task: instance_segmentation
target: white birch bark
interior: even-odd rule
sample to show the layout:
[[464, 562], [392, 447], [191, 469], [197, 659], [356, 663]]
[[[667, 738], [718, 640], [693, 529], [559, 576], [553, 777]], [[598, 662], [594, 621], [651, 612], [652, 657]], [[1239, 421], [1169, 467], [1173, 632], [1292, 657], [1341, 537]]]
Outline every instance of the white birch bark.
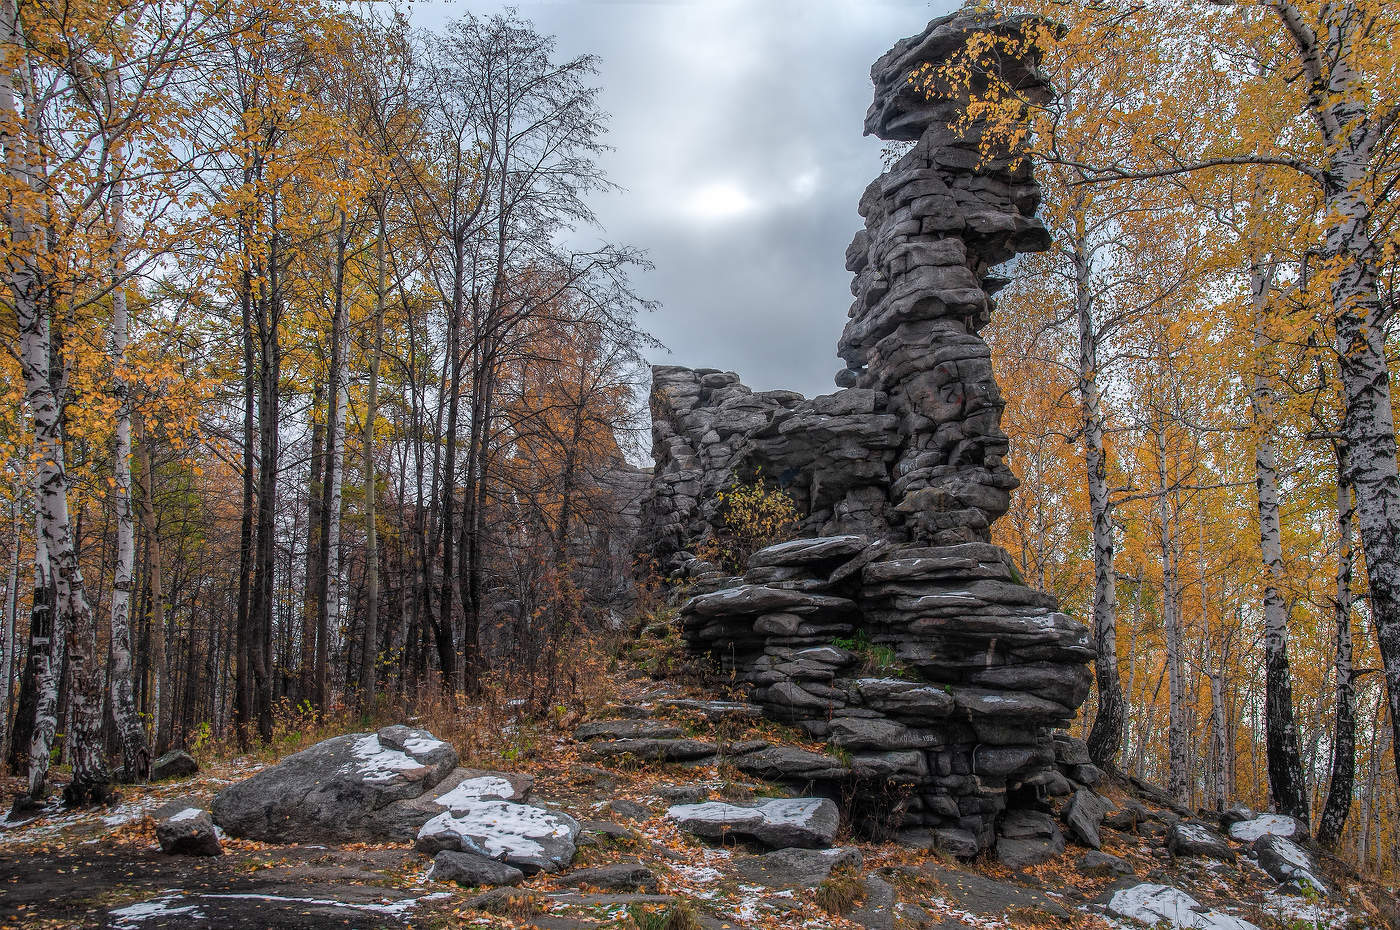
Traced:
[[1348, 481], [1355, 493], [1358, 530], [1366, 557], [1374, 622], [1386, 682], [1391, 724], [1390, 746], [1400, 767], [1400, 483], [1389, 373], [1385, 352], [1386, 314], [1377, 290], [1383, 251], [1373, 237], [1376, 220], [1372, 176], [1381, 144], [1393, 131], [1398, 113], [1386, 88], [1370, 87], [1354, 60], [1370, 26], [1364, 6], [1345, 0], [1325, 0], [1317, 9], [1317, 29], [1302, 8], [1290, 0], [1266, 0], [1283, 23], [1309, 87], [1309, 112], [1322, 137], [1324, 154], [1320, 177], [1327, 225], [1321, 252], [1328, 276], [1344, 402], [1343, 431], [1348, 449]]
[[3, 616], [0, 632], [4, 639], [0, 641], [0, 680], [4, 688], [3, 710], [0, 719], [0, 746], [6, 745], [13, 705], [14, 691], [14, 665], [17, 648], [15, 633], [16, 624], [18, 572], [20, 559], [23, 528], [20, 506], [21, 485], [16, 481], [11, 502], [12, 518], [12, 556], [9, 563], [3, 602], [0, 606], [0, 612]]
[[1106, 469], [1105, 434], [1099, 375], [1088, 238], [1081, 213], [1078, 217], [1072, 249], [1076, 276], [1076, 309], [1079, 337], [1079, 365], [1077, 388], [1079, 396], [1084, 459], [1092, 529], [1092, 551], [1094, 571], [1092, 618], [1098, 708], [1087, 742], [1093, 761], [1101, 767], [1114, 769], [1124, 740], [1126, 718], [1116, 644], [1116, 620], [1117, 610], [1112, 513]]
[[[128, 307], [125, 290], [125, 252], [127, 245], [125, 207], [125, 141], [112, 139], [113, 178], [111, 182], [110, 204], [112, 231], [112, 253], [110, 269], [112, 288], [112, 317], [110, 339], [110, 359], [112, 366], [112, 391], [118, 402], [113, 459], [113, 492], [116, 514], [116, 559], [110, 608], [110, 647], [109, 692], [112, 712], [122, 745], [124, 781], [144, 780], [149, 774], [150, 753], [135, 703], [130, 614], [135, 559], [135, 531], [132, 501], [131, 446], [132, 413], [130, 388], [125, 370], [129, 330]], [[106, 89], [110, 111], [119, 90], [115, 64], [108, 74]]]
[[[37, 462], [35, 498], [40, 542], [47, 548], [56, 593], [54, 618], [55, 640], [66, 639], [71, 687], [69, 706], [72, 719], [65, 744], [73, 765], [73, 777], [66, 795], [70, 803], [107, 799], [107, 778], [100, 745], [101, 714], [100, 681], [96, 673], [96, 621], [87, 599], [70, 523], [60, 403], [50, 379], [50, 328], [39, 268], [39, 252], [44, 248], [40, 229], [42, 194], [35, 172], [39, 161], [24, 127], [33, 123], [34, 113], [21, 113], [15, 79], [22, 71], [22, 63], [10, 61], [0, 68], [0, 134], [13, 193], [4, 211], [10, 241], [5, 271], [19, 335], [19, 361], [32, 423]], [[57, 680], [45, 682], [52, 695], [42, 695], [31, 757], [30, 796], [33, 801], [41, 799], [54, 730]], [[15, 0], [5, 0], [0, 6], [0, 48], [23, 49], [24, 45]], [[48, 675], [55, 680], [58, 673], [51, 662]]]
[[[325, 578], [327, 605], [327, 630], [330, 637], [340, 637], [342, 594], [340, 544], [346, 424], [348, 408], [348, 391], [342, 375], [336, 393], [334, 442], [328, 458], [332, 472], [329, 496], [330, 510], [328, 517], [328, 555]], [[341, 353], [343, 359], [345, 347], [343, 342]]]
[[1159, 524], [1158, 544], [1163, 578], [1163, 620], [1166, 642], [1166, 671], [1168, 687], [1168, 792], [1177, 802], [1188, 803], [1190, 790], [1189, 769], [1189, 729], [1185, 702], [1186, 690], [1184, 655], [1184, 634], [1180, 585], [1176, 554], [1175, 517], [1167, 482], [1165, 423], [1157, 432], [1157, 465], [1158, 477], [1157, 500]]
[[1297, 727], [1294, 715], [1288, 653], [1287, 609], [1282, 594], [1284, 579], [1276, 450], [1273, 437], [1274, 397], [1262, 360], [1269, 349], [1264, 329], [1264, 314], [1274, 272], [1273, 265], [1255, 261], [1251, 267], [1251, 301], [1256, 359], [1251, 405], [1257, 428], [1255, 468], [1261, 560], [1265, 571], [1263, 582], [1264, 643], [1266, 664], [1265, 697], [1266, 754], [1271, 794], [1276, 809], [1306, 824], [1310, 823], [1308, 794], [1303, 779]]

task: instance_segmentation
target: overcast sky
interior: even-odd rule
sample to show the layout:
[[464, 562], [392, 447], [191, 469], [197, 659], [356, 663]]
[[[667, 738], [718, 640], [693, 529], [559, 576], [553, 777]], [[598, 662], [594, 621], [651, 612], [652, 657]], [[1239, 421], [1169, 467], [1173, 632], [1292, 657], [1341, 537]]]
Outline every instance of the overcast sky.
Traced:
[[869, 65], [890, 46], [956, 5], [954, 0], [526, 0], [508, 4], [484, 0], [420, 2], [413, 5], [414, 22], [431, 27], [467, 12], [492, 13], [512, 5], [542, 32], [556, 36], [561, 57], [591, 52], [601, 57], [602, 102], [613, 118], [603, 167], [622, 191], [598, 197], [594, 205], [608, 240], [645, 249], [656, 268], [637, 279], [638, 291], [662, 304], [645, 322], [670, 351], [653, 354], [653, 362], [734, 370], [754, 389], [790, 388], [809, 396], [834, 390], [835, 346], [851, 300], [843, 251], [860, 224], [855, 205], [865, 185], [881, 171], [879, 139], [861, 137], [863, 118], [871, 97]]

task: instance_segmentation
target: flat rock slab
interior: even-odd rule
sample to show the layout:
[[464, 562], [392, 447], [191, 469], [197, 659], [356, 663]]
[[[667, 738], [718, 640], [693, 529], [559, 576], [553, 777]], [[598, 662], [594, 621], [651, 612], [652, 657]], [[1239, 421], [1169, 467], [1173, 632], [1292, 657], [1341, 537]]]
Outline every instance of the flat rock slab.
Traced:
[[656, 702], [654, 708], [658, 713], [687, 714], [701, 714], [712, 723], [730, 719], [749, 719], [762, 717], [762, 710], [758, 706], [744, 702], [718, 700], [668, 699]]
[[457, 751], [425, 731], [392, 725], [373, 733], [355, 733], [329, 739], [293, 755], [218, 794], [211, 805], [214, 822], [231, 835], [266, 842], [331, 843], [390, 839], [381, 812], [395, 802], [419, 798], [440, 783], [457, 764]]
[[574, 738], [581, 741], [650, 738], [657, 739], [676, 739], [684, 735], [680, 727], [653, 719], [652, 718], [628, 719], [595, 721], [584, 724], [574, 731]]
[[790, 540], [760, 550], [750, 557], [748, 564], [751, 568], [766, 566], [796, 566], [831, 560], [845, 560], [857, 555], [869, 546], [869, 538], [858, 535], [837, 536]]
[[826, 880], [834, 869], [841, 867], [859, 868], [863, 862], [860, 850], [854, 847], [816, 850], [803, 848], [780, 849], [763, 855], [744, 857], [736, 860], [733, 865], [743, 877], [754, 883], [774, 888], [812, 888]]
[[1152, 883], [1143, 883], [1114, 891], [1106, 905], [1110, 914], [1138, 921], [1149, 927], [1161, 925], [1176, 928], [1189, 928], [1193, 930], [1260, 930], [1254, 923], [1206, 907], [1184, 891], [1171, 886]]
[[730, 760], [731, 764], [747, 775], [771, 781], [814, 781], [843, 779], [850, 774], [850, 767], [834, 756], [784, 746], [772, 745], [739, 756]]
[[688, 832], [706, 839], [720, 839], [729, 834], [745, 835], [774, 848], [790, 847], [817, 848], [830, 846], [839, 825], [839, 813], [835, 803], [826, 798], [765, 799], [750, 806], [739, 806], [722, 802], [710, 802], [672, 806], [665, 815]]
[[975, 871], [950, 868], [935, 862], [927, 862], [918, 868], [918, 874], [935, 881], [941, 895], [957, 909], [978, 917], [996, 918], [998, 922], [1004, 920], [1007, 913], [1014, 910], [1039, 911], [1068, 921], [1070, 913], [1063, 905], [1041, 892], [1017, 883], [992, 878]]
[[647, 761], [680, 762], [700, 760], [714, 756], [718, 750], [715, 743], [689, 739], [660, 739], [640, 738], [628, 739], [598, 740], [589, 744], [589, 749], [599, 758], [610, 758], [628, 756]]
[[481, 800], [441, 814], [426, 822], [419, 831], [415, 845], [421, 852], [435, 853], [444, 849], [470, 852], [507, 863], [528, 874], [544, 871], [556, 871], [571, 862], [576, 852], [575, 842], [580, 829], [579, 823], [568, 815], [538, 807], [499, 800]]

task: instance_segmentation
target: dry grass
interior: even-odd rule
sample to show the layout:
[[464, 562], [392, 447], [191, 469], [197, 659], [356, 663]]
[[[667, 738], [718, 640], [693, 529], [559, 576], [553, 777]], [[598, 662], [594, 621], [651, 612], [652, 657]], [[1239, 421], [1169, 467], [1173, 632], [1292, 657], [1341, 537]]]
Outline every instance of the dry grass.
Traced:
[[698, 914], [688, 902], [680, 901], [659, 910], [652, 910], [634, 904], [629, 910], [629, 918], [636, 930], [703, 930]]
[[839, 916], [853, 909], [866, 899], [865, 885], [857, 871], [847, 868], [833, 871], [831, 875], [817, 886], [815, 894], [815, 901], [820, 908], [830, 914]]

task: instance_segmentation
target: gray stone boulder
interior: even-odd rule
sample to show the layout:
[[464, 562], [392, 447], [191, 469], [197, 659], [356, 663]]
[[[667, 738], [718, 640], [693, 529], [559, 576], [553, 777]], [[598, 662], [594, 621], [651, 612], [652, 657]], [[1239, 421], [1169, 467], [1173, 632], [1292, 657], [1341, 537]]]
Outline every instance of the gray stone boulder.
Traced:
[[1235, 853], [1224, 837], [1207, 825], [1198, 821], [1182, 821], [1171, 826], [1167, 831], [1165, 839], [1166, 848], [1173, 857], [1202, 857], [1228, 861], [1235, 860]]
[[1095, 876], [1111, 876], [1115, 877], [1132, 875], [1136, 873], [1131, 865], [1124, 859], [1118, 856], [1096, 850], [1091, 850], [1079, 858], [1078, 863], [1079, 870], [1086, 875]]
[[1300, 891], [1310, 891], [1325, 895], [1328, 891], [1328, 885], [1319, 877], [1321, 873], [1314, 858], [1299, 844], [1285, 837], [1267, 832], [1254, 842], [1252, 849], [1261, 868], [1278, 882]]
[[1071, 838], [1084, 845], [1097, 849], [1102, 845], [1099, 830], [1110, 807], [1109, 802], [1087, 788], [1080, 788], [1075, 793], [1065, 811], [1064, 820]]
[[169, 855], [218, 856], [223, 852], [213, 820], [200, 803], [191, 799], [181, 799], [165, 804], [153, 813], [157, 838], [162, 852]]
[[575, 887], [588, 887], [606, 891], [654, 894], [659, 891], [659, 884], [656, 876], [647, 866], [639, 862], [614, 864], [578, 870], [571, 873], [565, 877], [565, 883]]
[[840, 817], [835, 803], [825, 798], [763, 799], [749, 807], [720, 802], [711, 802], [672, 806], [666, 813], [667, 818], [676, 822], [683, 830], [706, 839], [721, 839], [729, 834], [745, 835], [774, 848], [790, 847], [819, 848], [830, 846], [839, 827]]
[[199, 765], [193, 757], [183, 750], [172, 750], [162, 755], [151, 764], [150, 781], [157, 782], [169, 779], [190, 777], [198, 773]]
[[515, 885], [524, 880], [524, 873], [519, 869], [498, 860], [471, 852], [452, 850], [440, 850], [434, 858], [434, 864], [428, 876], [430, 880], [455, 882], [464, 886]]
[[829, 849], [786, 848], [757, 856], [742, 857], [734, 862], [735, 868], [742, 876], [752, 882], [774, 888], [806, 888], [815, 887], [828, 878], [834, 869], [842, 867], [859, 868], [862, 863], [861, 851], [853, 846]]
[[417, 833], [416, 846], [419, 851], [434, 854], [444, 849], [471, 852], [507, 863], [528, 874], [557, 871], [571, 862], [576, 852], [575, 842], [581, 825], [569, 815], [539, 807], [494, 799], [484, 799], [455, 807], [428, 820]]
[[232, 836], [267, 842], [315, 843], [370, 842], [399, 838], [403, 831], [395, 828], [395, 812], [385, 811], [397, 802], [416, 800], [440, 784], [458, 763], [455, 749], [426, 731], [391, 725], [373, 733], [354, 733], [322, 741], [217, 794], [212, 805], [213, 821]]

